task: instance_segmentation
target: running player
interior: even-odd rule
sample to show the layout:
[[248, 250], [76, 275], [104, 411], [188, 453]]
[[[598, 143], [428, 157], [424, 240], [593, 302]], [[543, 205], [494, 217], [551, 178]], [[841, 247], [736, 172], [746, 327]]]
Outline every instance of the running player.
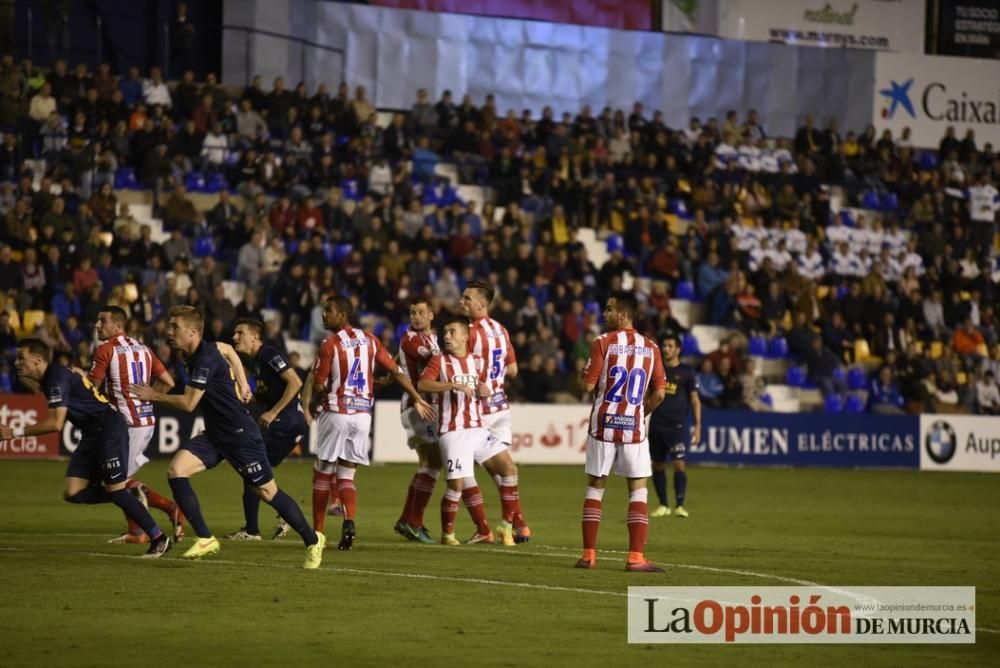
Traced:
[[26, 338], [17, 342], [15, 367], [20, 377], [38, 385], [48, 400], [49, 411], [45, 419], [33, 425], [15, 428], [0, 424], [0, 440], [51, 433], [60, 433], [67, 419], [81, 431], [81, 440], [70, 458], [64, 485], [64, 499], [70, 503], [87, 504], [114, 503], [149, 536], [150, 544], [144, 556], [157, 559], [171, 548], [171, 540], [161, 530], [142, 503], [126, 489], [130, 457], [128, 426], [125, 420], [88, 379], [64, 366], [51, 362], [51, 349], [37, 338]]
[[[266, 448], [259, 428], [240, 399], [248, 388], [240, 363], [231, 364], [221, 351], [235, 355], [231, 347], [223, 343], [214, 344], [203, 340], [204, 318], [201, 312], [191, 306], [176, 306], [170, 309], [167, 333], [169, 344], [185, 356], [189, 380], [183, 395], [165, 395], [145, 386], [132, 385], [133, 397], [166, 405], [192, 413], [200, 404], [205, 422], [205, 432], [183, 443], [171, 462], [168, 477], [175, 500], [181, 507], [199, 538], [182, 556], [193, 560], [218, 552], [221, 546], [204, 521], [197, 497], [190, 483], [190, 477], [215, 466], [225, 459], [303, 539], [307, 553], [303, 568], [316, 569], [321, 563], [325, 537], [313, 531], [295, 501], [278, 487], [267, 459]], [[237, 375], [241, 392], [237, 393]]]
[[[295, 370], [277, 348], [263, 343], [265, 328], [263, 323], [256, 319], [236, 319], [233, 339], [235, 351], [252, 359], [251, 374], [256, 380], [256, 398], [264, 410], [259, 419], [268, 461], [272, 468], [277, 467], [309, 432], [299, 399], [302, 382]], [[260, 499], [251, 485], [244, 479], [243, 504], [245, 523], [241, 529], [224, 537], [231, 540], [260, 540], [259, 517]], [[280, 517], [271, 538], [278, 539], [287, 534], [289, 527]]]
[[[652, 475], [654, 486], [660, 505], [650, 516], [655, 517], [665, 517], [671, 514], [668, 502], [665, 463], [669, 455], [672, 463], [676, 506], [672, 514], [685, 519], [689, 514], [684, 507], [687, 480], [685, 462], [686, 447], [689, 441], [694, 444], [700, 440], [701, 422], [701, 407], [696, 376], [693, 368], [680, 363], [681, 340], [678, 335], [670, 333], [662, 341], [662, 355], [666, 380], [665, 399], [652, 413], [649, 428], [650, 453], [652, 462]], [[688, 432], [687, 423], [689, 410], [693, 418], [693, 430]]]
[[[494, 290], [489, 284], [470, 280], [460, 299], [460, 307], [464, 315], [470, 319], [469, 352], [482, 359], [487, 367], [490, 396], [481, 399], [484, 426], [497, 438], [488, 445], [484, 442], [475, 453], [475, 461], [486, 469], [499, 489], [502, 509], [502, 522], [497, 528], [499, 539], [506, 545], [527, 542], [532, 535], [522, 514], [518, 488], [518, 469], [509, 452], [512, 441], [511, 416], [510, 407], [504, 387], [506, 377], [516, 377], [518, 370], [515, 354], [508, 332], [504, 326], [488, 316], [488, 309], [494, 298]], [[479, 495], [479, 488], [465, 492], [466, 497]]]
[[[162, 363], [149, 347], [135, 339], [124, 335], [129, 315], [119, 306], [107, 306], [98, 313], [96, 328], [97, 337], [102, 343], [96, 348], [88, 378], [113, 404], [129, 425], [129, 457], [126, 487], [150, 505], [166, 513], [173, 524], [175, 542], [182, 541], [184, 517], [177, 505], [146, 484], [134, 478], [139, 469], [149, 461], [144, 453], [152, 438], [156, 419], [152, 403], [133, 400], [129, 395], [129, 389], [132, 384], [148, 385], [152, 380], [157, 391], [167, 392], [174, 387], [174, 381]], [[145, 544], [149, 539], [138, 525], [129, 520], [126, 532], [107, 542], [116, 544], [129, 543]]]
[[[417, 452], [419, 464], [418, 470], [412, 478], [401, 514], [395, 526], [395, 531], [408, 539], [425, 543], [434, 543], [423, 523], [424, 510], [432, 495], [441, 467], [441, 456], [437, 440], [436, 423], [423, 420], [416, 412], [409, 395], [404, 393], [401, 404], [401, 421], [408, 438], [408, 446]], [[434, 315], [429, 299], [418, 297], [409, 304], [410, 326], [400, 343], [399, 367], [416, 387], [430, 358], [440, 353], [436, 334], [431, 328]]]
[[413, 401], [416, 412], [423, 420], [433, 419], [433, 409], [418, 393], [405, 373], [399, 369], [379, 340], [371, 334], [353, 329], [349, 324], [354, 306], [348, 298], [340, 296], [328, 296], [325, 301], [322, 315], [324, 326], [333, 333], [321, 345], [311, 378], [307, 379], [302, 400], [308, 408], [314, 392], [322, 401], [322, 414], [317, 418], [318, 452], [314, 468], [313, 521], [316, 531], [322, 532], [324, 528], [329, 490], [334, 477], [344, 509], [344, 519], [338, 550], [351, 550], [355, 536], [355, 520], [357, 493], [355, 482], [356, 466], [369, 464], [369, 436], [372, 418], [374, 373], [376, 364], [393, 375]]
[[493, 542], [481, 493], [466, 497], [466, 490], [476, 489], [474, 452], [479, 447], [493, 447], [496, 437], [483, 427], [481, 397], [489, 396], [493, 392], [487, 383], [488, 374], [484, 361], [468, 352], [469, 325], [464, 321], [455, 321], [446, 325], [443, 333], [446, 353], [432, 356], [421, 376], [418, 385], [420, 391], [434, 394], [437, 416], [437, 429], [442, 459], [446, 466], [447, 489], [441, 501], [442, 545], [459, 545], [454, 529], [459, 499], [465, 497], [466, 506], [477, 528], [476, 534], [466, 543]]
[[[633, 321], [637, 308], [636, 297], [631, 293], [619, 291], [612, 294], [605, 307], [604, 318], [609, 331], [592, 341], [590, 358], [583, 372], [583, 385], [586, 392], [595, 392], [586, 449], [586, 470], [588, 483], [582, 518], [583, 554], [576, 568], [594, 569], [596, 562], [597, 535], [602, 513], [602, 500], [608, 475], [612, 471], [628, 480], [629, 498], [627, 521], [629, 536], [629, 549], [626, 571], [659, 572], [664, 570], [645, 560], [644, 551], [648, 530], [648, 517], [646, 481], [651, 472], [648, 444], [645, 434], [645, 412], [654, 409], [664, 398], [665, 381], [659, 348], [654, 343], [634, 330]], [[653, 390], [650, 398], [646, 397], [649, 387]]]

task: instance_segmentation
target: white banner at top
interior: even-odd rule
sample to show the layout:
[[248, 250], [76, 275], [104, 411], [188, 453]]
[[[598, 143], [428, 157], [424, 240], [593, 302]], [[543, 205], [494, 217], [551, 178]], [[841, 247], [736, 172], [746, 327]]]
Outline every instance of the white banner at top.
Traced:
[[925, 9], [922, 0], [663, 0], [663, 29], [672, 32], [693, 32], [733, 39], [753, 41], [780, 42], [794, 45], [879, 50], [918, 54], [924, 52]]
[[955, 127], [957, 139], [962, 139], [970, 128], [974, 131], [977, 146], [981, 148], [986, 142], [1000, 147], [1000, 62], [957, 57], [919, 56], [879, 53], [876, 58], [872, 121], [879, 133], [888, 128], [897, 139], [908, 126], [912, 132], [911, 143], [920, 148], [937, 148], [948, 127]]

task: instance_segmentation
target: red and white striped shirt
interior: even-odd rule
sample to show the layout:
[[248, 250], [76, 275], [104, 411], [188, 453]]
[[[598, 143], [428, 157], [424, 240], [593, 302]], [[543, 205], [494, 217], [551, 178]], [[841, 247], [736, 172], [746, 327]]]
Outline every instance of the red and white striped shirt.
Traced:
[[347, 326], [329, 336], [322, 344], [314, 366], [314, 384], [322, 384], [325, 388], [322, 404], [323, 410], [341, 414], [371, 413], [373, 402], [373, 380], [375, 363], [388, 372], [397, 372], [397, 366], [378, 338], [368, 333]]
[[166, 373], [164, 365], [149, 347], [135, 339], [122, 335], [118, 335], [101, 343], [95, 351], [89, 375], [105, 396], [110, 398], [118, 411], [132, 427], [155, 425], [155, 416], [152, 402], [132, 398], [129, 391], [132, 385], [149, 385], [152, 379], [156, 379]]
[[[432, 330], [418, 332], [410, 330], [406, 332], [400, 344], [399, 361], [399, 368], [407, 374], [412, 384], [416, 387], [429, 359], [440, 352], [436, 335]], [[414, 404], [408, 393], [403, 393], [401, 409], [405, 411]]]
[[641, 443], [645, 438], [645, 416], [644, 399], [648, 388], [662, 389], [667, 385], [659, 348], [653, 341], [637, 333], [632, 329], [609, 332], [595, 339], [591, 345], [591, 355], [584, 372], [584, 382], [595, 385], [595, 397], [591, 413], [589, 433], [596, 440], [613, 443]]
[[483, 360], [488, 376], [487, 383], [492, 391], [492, 395], [481, 400], [483, 414], [499, 413], [510, 408], [504, 385], [507, 365], [516, 364], [516, 358], [509, 334], [505, 327], [494, 319], [485, 316], [476, 319], [470, 325], [470, 332], [468, 342], [468, 351]]
[[[438, 434], [443, 435], [451, 432], [482, 427], [482, 407], [476, 396], [470, 397], [463, 393], [455, 390], [433, 394], [438, 420]], [[482, 359], [469, 354], [463, 357], [457, 357], [448, 353], [432, 356], [421, 376], [421, 379], [466, 385], [475, 389], [480, 382], [487, 382], [488, 376], [486, 367]]]

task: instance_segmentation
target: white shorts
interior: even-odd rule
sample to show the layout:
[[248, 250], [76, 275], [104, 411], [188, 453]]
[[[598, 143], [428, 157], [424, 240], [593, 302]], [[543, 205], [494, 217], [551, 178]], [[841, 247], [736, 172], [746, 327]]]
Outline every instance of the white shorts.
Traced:
[[[490, 437], [479, 442], [474, 451], [473, 456], [475, 463], [482, 465], [489, 460], [508, 449], [508, 444], [502, 441], [496, 433], [491, 431], [487, 431]], [[509, 410], [500, 415], [508, 415], [507, 426], [507, 433], [510, 433]], [[484, 427], [486, 420], [484, 415]]]
[[486, 430], [482, 428], [471, 429], [450, 432], [439, 437], [439, 444], [444, 468], [447, 480], [460, 479], [474, 476], [474, 453], [481, 448], [496, 442], [496, 438]]
[[369, 437], [372, 419], [370, 414], [363, 413], [348, 415], [329, 412], [323, 412], [317, 419], [317, 459], [326, 462], [334, 462], [341, 460], [363, 465], [369, 465]]
[[595, 440], [592, 436], [588, 436], [586, 447], [586, 463], [585, 470], [588, 475], [599, 477], [605, 477], [611, 472], [626, 478], [649, 478], [652, 474], [651, 462], [648, 445], [648, 440], [633, 444], [618, 444]]
[[486, 414], [482, 415], [483, 426], [487, 429], [503, 444], [509, 447], [512, 443], [512, 428], [511, 411], [508, 409], [496, 413]]
[[152, 439], [155, 427], [151, 425], [143, 426], [129, 427], [129, 457], [128, 470], [127, 474], [130, 478], [137, 473], [139, 469], [150, 460], [143, 454]]
[[401, 413], [401, 422], [407, 437], [407, 443], [410, 449], [415, 449], [423, 445], [433, 444], [437, 443], [437, 427], [436, 422], [429, 422], [422, 419], [412, 406]]

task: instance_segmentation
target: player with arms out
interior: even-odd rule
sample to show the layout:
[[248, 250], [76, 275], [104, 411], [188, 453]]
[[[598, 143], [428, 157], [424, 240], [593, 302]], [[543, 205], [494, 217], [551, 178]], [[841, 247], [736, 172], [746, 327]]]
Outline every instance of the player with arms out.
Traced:
[[[648, 444], [645, 433], [645, 412], [655, 409], [664, 397], [665, 381], [660, 352], [656, 343], [634, 331], [633, 321], [637, 308], [635, 295], [619, 290], [611, 295], [605, 307], [604, 318], [609, 331], [592, 341], [590, 358], [583, 372], [583, 384], [585, 391], [594, 393], [586, 451], [586, 470], [588, 482], [582, 518], [583, 555], [576, 564], [576, 568], [593, 569], [596, 564], [597, 535], [602, 515], [602, 500], [608, 475], [612, 471], [628, 480], [629, 499], [627, 517], [629, 548], [626, 571], [664, 572], [645, 559], [644, 552], [648, 531], [648, 514], [646, 481], [651, 472]], [[647, 400], [648, 389], [652, 392]]]
[[[468, 352], [469, 325], [463, 321], [454, 321], [445, 326], [443, 335], [447, 353], [433, 356], [420, 376], [418, 390], [434, 395], [437, 417], [437, 429], [441, 458], [445, 465], [447, 489], [441, 501], [442, 545], [460, 545], [453, 532], [459, 502], [467, 489], [476, 489], [474, 452], [479, 447], [493, 447], [496, 437], [483, 427], [481, 397], [489, 396], [493, 392], [488, 383], [488, 374], [483, 360]], [[476, 534], [467, 543], [493, 542], [481, 493], [472, 498], [465, 500], [468, 510], [477, 528]]]
[[175, 500], [182, 508], [199, 540], [183, 554], [185, 558], [196, 559], [218, 552], [221, 546], [205, 523], [197, 497], [189, 478], [226, 460], [240, 475], [302, 538], [306, 546], [304, 568], [313, 569], [320, 567], [326, 537], [313, 531], [301, 510], [292, 498], [278, 487], [267, 458], [266, 448], [257, 424], [243, 403], [241, 396], [249, 399], [249, 390], [239, 358], [229, 344], [207, 342], [203, 339], [204, 315], [192, 306], [174, 306], [169, 312], [167, 335], [170, 345], [184, 355], [189, 379], [183, 395], [166, 395], [146, 386], [132, 386], [133, 397], [162, 404], [190, 413], [200, 405], [205, 423], [205, 432], [183, 443], [171, 462], [168, 477]]
[[[129, 458], [126, 487], [150, 505], [166, 513], [173, 524], [175, 543], [183, 539], [183, 514], [175, 503], [146, 484], [133, 478], [139, 469], [149, 461], [144, 453], [152, 438], [156, 419], [152, 403], [134, 400], [129, 394], [131, 384], [148, 385], [152, 380], [157, 391], [167, 392], [174, 387], [174, 381], [159, 358], [143, 343], [124, 334], [129, 315], [119, 306], [108, 306], [99, 311], [96, 326], [97, 337], [102, 343], [96, 348], [88, 378], [112, 402], [129, 426]], [[129, 543], [145, 544], [149, 539], [135, 522], [129, 520], [126, 532], [107, 542], [116, 544]]]
[[[663, 339], [662, 354], [666, 383], [664, 400], [651, 414], [649, 440], [653, 482], [660, 506], [649, 515], [653, 517], [665, 517], [671, 514], [668, 502], [665, 463], [669, 455], [672, 465], [676, 506], [672, 514], [685, 519], [689, 514], [684, 507], [687, 480], [685, 462], [686, 447], [689, 441], [693, 445], [700, 441], [701, 425], [701, 407], [696, 376], [692, 368], [680, 362], [681, 341], [679, 335], [671, 333]], [[686, 427], [689, 410], [693, 418], [693, 427], [690, 433]]]
[[[264, 410], [258, 419], [266, 450], [268, 462], [272, 468], [277, 467], [308, 434], [309, 429], [299, 401], [302, 381], [285, 356], [276, 348], [263, 342], [265, 327], [259, 320], [245, 318], [236, 320], [232, 344], [236, 351], [252, 360], [250, 370], [256, 381], [255, 397]], [[244, 479], [243, 504], [245, 523], [241, 529], [224, 537], [231, 540], [260, 540], [259, 515], [260, 498], [250, 484]], [[279, 517], [272, 538], [277, 539], [287, 534], [290, 526]]]
[[64, 499], [70, 503], [87, 504], [114, 503], [147, 534], [151, 543], [144, 557], [158, 558], [170, 549], [171, 543], [141, 502], [126, 489], [130, 459], [128, 425], [123, 417], [87, 378], [62, 365], [51, 362], [51, 349], [37, 338], [27, 338], [17, 342], [15, 367], [20, 378], [36, 383], [48, 400], [49, 414], [37, 424], [15, 429], [0, 424], [0, 440], [51, 433], [61, 433], [67, 418], [81, 433], [81, 440], [70, 458], [64, 485]]
[[433, 419], [433, 409], [419, 394], [405, 373], [399, 369], [379, 340], [370, 333], [353, 329], [349, 323], [354, 309], [350, 299], [340, 296], [328, 296], [325, 301], [322, 315], [324, 326], [333, 333], [321, 345], [311, 378], [307, 379], [303, 393], [303, 402], [309, 408], [314, 392], [321, 400], [322, 412], [317, 420], [318, 455], [314, 468], [313, 509], [313, 525], [320, 534], [324, 528], [330, 487], [335, 479], [344, 509], [344, 518], [338, 550], [351, 550], [354, 541], [357, 492], [355, 482], [356, 466], [369, 464], [369, 438], [374, 400], [373, 385], [376, 364], [393, 375], [410, 397], [419, 416], [425, 420]]
[[[470, 319], [469, 352], [483, 360], [488, 372], [488, 384], [491, 390], [490, 395], [481, 399], [484, 426], [497, 438], [495, 442], [481, 444], [475, 455], [475, 461], [486, 469], [499, 489], [501, 501], [502, 522], [497, 528], [498, 540], [508, 545], [530, 541], [531, 533], [522, 513], [518, 485], [518, 469], [509, 452], [512, 443], [511, 410], [504, 387], [506, 377], [516, 377], [518, 370], [515, 353], [507, 330], [501, 323], [489, 317], [488, 311], [494, 297], [494, 290], [488, 283], [471, 280], [463, 292], [459, 305], [464, 315]], [[481, 496], [477, 488], [464, 492], [465, 497]]]
[[[411, 481], [401, 514], [395, 526], [395, 531], [407, 539], [424, 543], [435, 543], [423, 523], [424, 511], [432, 495], [442, 464], [437, 438], [437, 429], [434, 421], [426, 421], [418, 415], [408, 394], [404, 394], [401, 403], [401, 423], [407, 435], [408, 446], [417, 452], [419, 466]], [[410, 326], [400, 343], [399, 366], [414, 386], [418, 385], [420, 378], [430, 359], [440, 353], [436, 334], [431, 327], [434, 315], [430, 302], [426, 298], [416, 297], [409, 306]]]

